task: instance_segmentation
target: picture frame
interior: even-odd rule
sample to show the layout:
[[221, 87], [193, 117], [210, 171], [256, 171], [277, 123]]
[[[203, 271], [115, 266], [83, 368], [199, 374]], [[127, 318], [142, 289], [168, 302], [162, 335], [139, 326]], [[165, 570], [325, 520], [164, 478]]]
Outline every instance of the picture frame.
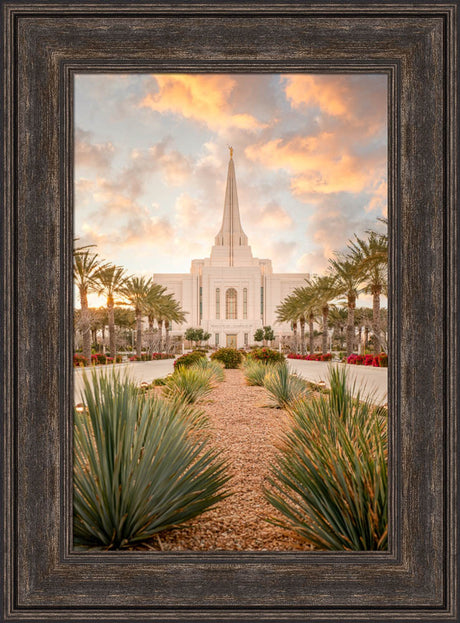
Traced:
[[[4, 159], [2, 231], [2, 364], [3, 524], [2, 557], [4, 574], [3, 621], [70, 621], [458, 621], [458, 247], [457, 188], [458, 2], [283, 2], [85, 2], [17, 2], [2, 2], [4, 46], [3, 107]], [[388, 75], [389, 111], [390, 350], [389, 355], [390, 475], [389, 548], [387, 552], [77, 552], [72, 549], [72, 330], [72, 156], [72, 76], [80, 71], [268, 72], [384, 72]]]

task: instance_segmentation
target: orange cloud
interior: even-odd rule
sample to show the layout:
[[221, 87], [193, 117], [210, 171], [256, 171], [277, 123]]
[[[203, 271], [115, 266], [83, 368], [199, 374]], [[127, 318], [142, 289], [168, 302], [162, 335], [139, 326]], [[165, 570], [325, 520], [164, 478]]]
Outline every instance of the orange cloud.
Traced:
[[299, 198], [307, 198], [311, 199], [311, 195], [344, 192], [359, 193], [373, 186], [376, 178], [380, 179], [386, 166], [386, 151], [382, 148], [373, 153], [363, 156], [353, 153], [349, 145], [342, 143], [336, 134], [324, 132], [312, 137], [295, 137], [287, 141], [276, 139], [263, 144], [255, 144], [248, 147], [245, 152], [246, 156], [268, 168], [284, 169], [292, 174], [291, 191]]
[[155, 78], [159, 91], [154, 93], [150, 92], [141, 100], [140, 105], [161, 113], [171, 112], [199, 122], [217, 130], [232, 127], [244, 130], [251, 130], [266, 127], [253, 116], [244, 112], [237, 112], [232, 110], [232, 93], [237, 83], [230, 75], [214, 75], [166, 74], [164, 75], [156, 75]]

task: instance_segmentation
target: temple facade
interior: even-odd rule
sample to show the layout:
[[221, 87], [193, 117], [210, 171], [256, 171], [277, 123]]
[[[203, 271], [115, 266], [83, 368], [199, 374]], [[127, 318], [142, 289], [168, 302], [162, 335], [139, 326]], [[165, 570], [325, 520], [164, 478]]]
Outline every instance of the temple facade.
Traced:
[[166, 287], [180, 303], [187, 316], [187, 322], [181, 327], [172, 325], [172, 334], [183, 333], [185, 327], [200, 327], [212, 334], [209, 343], [217, 347], [226, 346], [240, 348], [254, 343], [253, 337], [255, 330], [269, 324], [277, 337], [291, 334], [290, 324], [276, 322], [276, 306], [297, 287], [304, 285], [309, 273], [273, 273], [271, 260], [254, 258], [240, 219], [233, 151], [231, 148], [228, 169], [222, 224], [208, 258], [192, 260], [190, 274], [153, 274], [154, 281]]

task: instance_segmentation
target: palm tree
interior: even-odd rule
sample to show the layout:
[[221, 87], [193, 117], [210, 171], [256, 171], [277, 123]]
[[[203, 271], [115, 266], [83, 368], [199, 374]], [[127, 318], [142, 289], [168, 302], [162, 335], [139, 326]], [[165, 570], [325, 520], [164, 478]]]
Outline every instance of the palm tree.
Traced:
[[[338, 331], [340, 344], [340, 350], [344, 349], [344, 331], [347, 325], [348, 315], [348, 310], [344, 307], [336, 307], [331, 309], [329, 313], [329, 325]], [[359, 310], [357, 308], [355, 311], [355, 325], [356, 323], [356, 317]]]
[[381, 348], [380, 298], [382, 294], [387, 295], [388, 285], [388, 239], [386, 234], [380, 234], [376, 232], [370, 231], [367, 239], [361, 239], [355, 236], [356, 240], [348, 242], [352, 258], [359, 264], [366, 285], [365, 292], [370, 293], [373, 298], [373, 320], [374, 352], [379, 353]]
[[347, 334], [346, 338], [347, 350], [347, 356], [352, 355], [355, 335], [354, 322], [354, 313], [356, 305], [356, 300], [360, 292], [359, 288], [363, 279], [360, 263], [350, 256], [343, 256], [329, 259], [331, 271], [337, 290], [337, 295], [345, 295], [347, 307]]
[[107, 298], [108, 327], [109, 331], [109, 343], [110, 355], [115, 358], [116, 354], [115, 333], [114, 310], [115, 301], [114, 299], [115, 295], [121, 293], [125, 284], [127, 279], [124, 268], [116, 266], [112, 264], [108, 264], [97, 274], [97, 283], [96, 288], [99, 295], [105, 294]]
[[308, 319], [309, 329], [309, 350], [311, 355], [314, 350], [314, 322], [320, 310], [317, 304], [315, 292], [311, 286], [304, 286], [295, 289], [293, 294], [297, 302], [298, 308], [300, 312], [301, 337], [302, 347], [302, 354], [305, 354], [304, 345], [304, 338], [302, 332], [302, 323], [304, 326]]
[[[154, 320], [159, 317], [161, 310], [160, 302], [166, 291], [166, 287], [160, 285], [152, 282], [148, 293], [143, 305], [143, 313], [147, 316], [148, 320], [149, 331], [153, 332]], [[159, 343], [159, 351], [161, 345]], [[149, 352], [151, 347], [149, 346]]]
[[83, 347], [83, 355], [90, 363], [91, 359], [91, 341], [90, 314], [88, 304], [88, 293], [98, 290], [96, 284], [99, 273], [104, 267], [99, 260], [98, 255], [92, 252], [79, 249], [74, 254], [73, 270], [74, 282], [79, 292], [81, 308], [80, 323], [82, 335]]
[[320, 308], [322, 317], [322, 352], [327, 353], [328, 323], [328, 317], [330, 308], [330, 304], [337, 296], [337, 289], [335, 280], [331, 275], [327, 274], [328, 275], [316, 276], [307, 280], [307, 287], [312, 288], [312, 295], [316, 301], [316, 305]]
[[128, 278], [122, 290], [122, 294], [129, 302], [133, 306], [136, 318], [136, 353], [139, 358], [141, 356], [142, 348], [142, 316], [144, 311], [147, 298], [151, 292], [152, 282], [151, 278], [147, 279], [143, 276], [139, 277], [132, 277]]
[[173, 298], [172, 297], [166, 306], [165, 306], [163, 311], [164, 315], [165, 337], [165, 351], [169, 353], [170, 343], [170, 333], [169, 331], [171, 323], [174, 322], [177, 324], [181, 324], [185, 322], [187, 313], [182, 310], [180, 303]]
[[[292, 294], [288, 296], [276, 307], [277, 318], [278, 322], [287, 322], [291, 323], [293, 331], [293, 350], [296, 354], [298, 349], [297, 338], [297, 323], [299, 320], [299, 307], [298, 302], [295, 296]], [[303, 346], [303, 339], [301, 335], [301, 341]]]
[[[174, 299], [172, 294], [164, 294], [158, 298], [156, 315], [159, 331], [159, 351], [163, 352], [164, 347], [169, 349], [169, 340], [168, 329], [171, 321], [175, 321], [181, 323], [185, 321], [185, 314], [182, 310], [178, 302]], [[164, 345], [163, 343], [163, 326], [165, 326], [166, 332], [166, 337]]]

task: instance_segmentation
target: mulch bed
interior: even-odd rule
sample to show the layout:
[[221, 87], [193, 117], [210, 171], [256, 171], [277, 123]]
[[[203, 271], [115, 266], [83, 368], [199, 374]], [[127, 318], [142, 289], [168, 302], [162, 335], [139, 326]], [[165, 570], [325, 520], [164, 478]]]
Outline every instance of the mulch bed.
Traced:
[[214, 446], [221, 449], [224, 456], [230, 459], [232, 479], [229, 484], [233, 494], [212, 509], [185, 524], [182, 528], [161, 533], [136, 549], [144, 549], [168, 551], [192, 551], [221, 550], [270, 551], [309, 550], [310, 546], [293, 532], [274, 526], [266, 521], [267, 517], [277, 515], [277, 511], [265, 500], [262, 490], [276, 445], [286, 423], [287, 414], [282, 410], [268, 407], [269, 400], [263, 387], [251, 387], [246, 385], [243, 373], [239, 370], [225, 370], [225, 382], [218, 384], [208, 399], [199, 405], [209, 416]]

